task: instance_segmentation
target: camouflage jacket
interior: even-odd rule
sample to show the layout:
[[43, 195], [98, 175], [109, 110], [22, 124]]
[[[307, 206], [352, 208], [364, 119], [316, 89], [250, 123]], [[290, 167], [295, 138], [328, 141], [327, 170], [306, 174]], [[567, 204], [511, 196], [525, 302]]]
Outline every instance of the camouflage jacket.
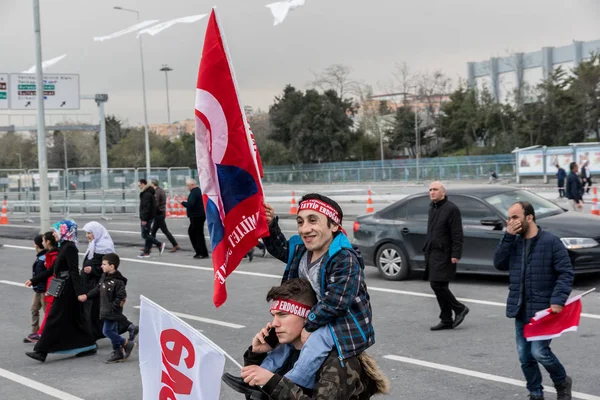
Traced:
[[[336, 351], [332, 350], [317, 373], [316, 386], [314, 390], [304, 389], [283, 376], [288, 371], [279, 371], [261, 388], [271, 399], [280, 400], [307, 400], [311, 399], [324, 400], [359, 400], [368, 399], [378, 391], [375, 383], [365, 372], [357, 356], [344, 359], [344, 367], [340, 364]], [[250, 347], [244, 355], [244, 365], [260, 365], [268, 353], [252, 353]]]

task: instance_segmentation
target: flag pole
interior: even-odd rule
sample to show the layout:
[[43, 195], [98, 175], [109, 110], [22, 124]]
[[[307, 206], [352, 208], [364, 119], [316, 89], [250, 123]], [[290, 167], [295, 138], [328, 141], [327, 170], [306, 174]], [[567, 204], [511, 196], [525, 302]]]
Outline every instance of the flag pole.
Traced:
[[582, 297], [587, 295], [595, 291], [596, 289], [597, 288], [593, 288], [585, 292], [580, 295]]

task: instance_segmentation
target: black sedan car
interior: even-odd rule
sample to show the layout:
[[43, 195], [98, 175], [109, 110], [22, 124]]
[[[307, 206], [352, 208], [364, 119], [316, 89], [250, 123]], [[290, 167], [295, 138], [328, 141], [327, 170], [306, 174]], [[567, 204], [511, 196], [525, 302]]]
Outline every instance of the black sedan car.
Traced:
[[[535, 209], [537, 225], [557, 235], [568, 249], [576, 273], [600, 272], [600, 217], [593, 215], [568, 211], [555, 204], [529, 191], [509, 186], [472, 186], [452, 187], [447, 190], [448, 199], [461, 210], [464, 236], [462, 257], [457, 268], [458, 272], [490, 274], [507, 274], [495, 269], [493, 265], [493, 254], [505, 231], [508, 208], [517, 201], [529, 201]], [[411, 271], [424, 270], [424, 255], [422, 250], [426, 236], [428, 215], [430, 200], [428, 193], [421, 193], [404, 198], [376, 213], [360, 216], [354, 223], [354, 236], [353, 243], [363, 254], [366, 265], [375, 265], [384, 278], [390, 280], [404, 280], [410, 276]]]

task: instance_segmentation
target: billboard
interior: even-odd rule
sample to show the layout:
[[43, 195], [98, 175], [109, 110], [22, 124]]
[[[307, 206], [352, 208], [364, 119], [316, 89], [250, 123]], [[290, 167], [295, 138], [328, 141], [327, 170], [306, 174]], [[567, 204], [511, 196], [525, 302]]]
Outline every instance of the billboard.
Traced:
[[9, 108], [8, 97], [8, 80], [9, 82], [8, 74], [4, 73], [0, 73], [0, 110], [5, 110]]
[[562, 168], [568, 173], [569, 169], [569, 165], [573, 160], [573, 149], [570, 147], [557, 147], [553, 148], [548, 148], [546, 151], [546, 171], [547, 175], [555, 175], [558, 171], [556, 167], [557, 164]]
[[578, 146], [576, 149], [576, 161], [581, 169], [581, 167], [584, 161], [588, 161], [588, 167], [592, 173], [600, 173], [600, 146]]
[[[46, 110], [71, 110], [80, 108], [80, 98], [79, 75], [75, 74], [43, 74], [44, 105]], [[10, 90], [9, 94], [10, 100], [10, 108], [17, 110], [33, 110], [37, 109], [36, 96], [37, 91], [36, 86], [36, 74], [10, 74]]]
[[544, 160], [543, 149], [538, 150], [523, 152], [519, 152], [517, 161], [518, 165], [518, 171], [520, 175], [543, 175], [544, 171]]

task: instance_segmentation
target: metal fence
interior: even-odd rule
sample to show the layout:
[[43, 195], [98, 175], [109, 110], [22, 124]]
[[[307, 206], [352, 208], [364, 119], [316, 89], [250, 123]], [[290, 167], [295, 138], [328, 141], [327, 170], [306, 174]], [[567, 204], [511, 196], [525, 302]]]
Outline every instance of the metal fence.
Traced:
[[[170, 197], [187, 195], [185, 181], [188, 177], [197, 178], [197, 170], [184, 167], [173, 167], [171, 168], [152, 168], [148, 177], [145, 168], [112, 168], [108, 170], [108, 188], [102, 188], [100, 168], [51, 169], [48, 173], [51, 212], [64, 215], [97, 213], [105, 217], [118, 213], [136, 214], [138, 209], [139, 191], [137, 186], [139, 178], [157, 179]], [[264, 184], [356, 183], [365, 182], [408, 182], [417, 180], [417, 165], [414, 159], [404, 160], [328, 163], [298, 166], [273, 166], [265, 167]], [[494, 170], [500, 177], [514, 177], [516, 170], [514, 155], [507, 155], [421, 159], [419, 165], [419, 180], [441, 179], [446, 180], [462, 180], [487, 179], [490, 170]], [[24, 212], [27, 218], [33, 213], [39, 212], [39, 175], [37, 170], [0, 169], [0, 190], [8, 201], [9, 212]]]

